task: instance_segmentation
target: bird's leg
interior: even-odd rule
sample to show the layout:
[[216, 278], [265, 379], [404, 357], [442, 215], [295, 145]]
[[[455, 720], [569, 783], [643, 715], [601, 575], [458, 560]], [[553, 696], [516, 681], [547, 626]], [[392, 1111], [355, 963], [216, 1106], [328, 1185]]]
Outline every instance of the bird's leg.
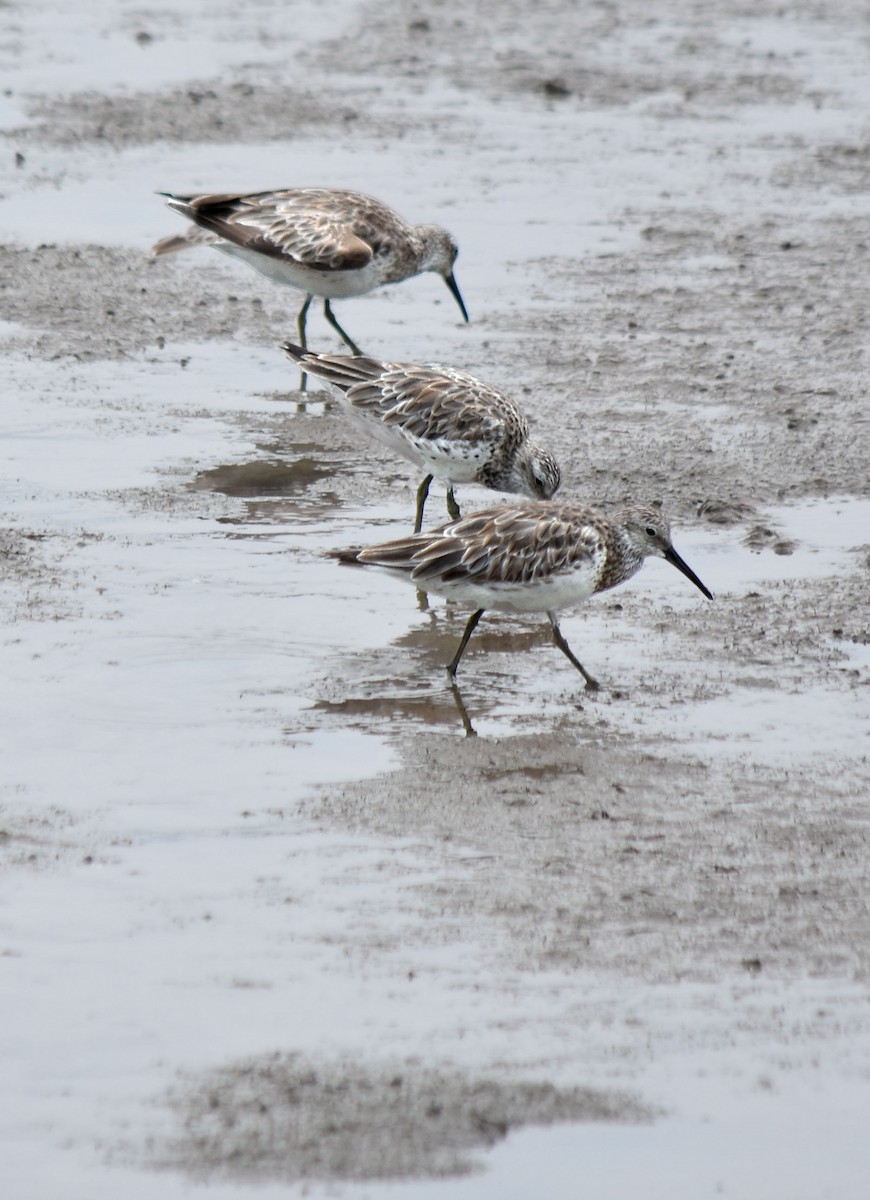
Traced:
[[454, 520], [458, 520], [461, 516], [460, 510], [455, 498], [453, 487], [448, 485], [446, 496], [447, 507], [449, 516]]
[[[297, 330], [299, 345], [303, 351], [307, 350], [306, 327], [307, 314], [313, 298], [312, 294], [308, 294], [297, 316]], [[303, 370], [301, 373], [300, 392], [307, 392], [307, 373]]]
[[454, 680], [451, 680], [450, 687], [456, 707], [463, 725], [466, 737], [476, 737], [477, 733], [472, 724], [460, 691]]
[[327, 320], [333, 327], [355, 356], [361, 356], [362, 352], [340, 325], [334, 315], [331, 308], [328, 298], [324, 300], [324, 314]]
[[548, 610], [548, 616], [551, 626], [554, 643], [559, 648], [572, 664], [583, 676], [586, 682], [586, 690], [595, 691], [599, 689], [599, 683], [585, 669], [573, 653], [560, 630], [555, 612]]
[[455, 679], [456, 672], [463, 653], [473, 632], [484, 613], [485, 609], [478, 609], [471, 615], [465, 629], [454, 657], [446, 668], [451, 679]]
[[422, 527], [423, 511], [433, 477], [430, 473], [423, 480], [419, 486], [417, 491], [414, 533], [419, 533]]

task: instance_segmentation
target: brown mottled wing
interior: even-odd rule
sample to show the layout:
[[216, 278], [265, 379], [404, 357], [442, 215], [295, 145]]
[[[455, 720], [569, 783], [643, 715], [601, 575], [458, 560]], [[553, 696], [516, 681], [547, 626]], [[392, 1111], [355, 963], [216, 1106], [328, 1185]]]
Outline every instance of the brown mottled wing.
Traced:
[[418, 534], [360, 551], [358, 562], [405, 572], [416, 582], [475, 583], [527, 583], [543, 580], [574, 569], [603, 552], [604, 534], [598, 515], [588, 509], [545, 502], [489, 509], [454, 522], [432, 532]]
[[395, 212], [380, 201], [360, 193], [346, 190], [305, 188], [282, 193], [287, 213], [303, 208], [322, 213], [351, 231], [370, 248], [375, 257], [388, 256], [410, 241], [413, 235], [413, 228]]
[[372, 248], [347, 226], [322, 213], [308, 212], [302, 214], [278, 215], [270, 223], [263, 220], [239, 222], [257, 228], [258, 249], [260, 240], [277, 249], [281, 254], [311, 268], [325, 270], [351, 270], [364, 268], [373, 258]]
[[378, 415], [386, 426], [396, 426], [411, 437], [428, 441], [488, 441], [510, 435], [518, 441], [528, 436], [528, 426], [524, 416], [513, 402], [497, 390], [462, 372], [438, 366], [384, 363], [380, 377], [351, 386], [347, 392], [348, 403], [357, 410]]
[[309, 353], [289, 342], [281, 346], [305, 371], [343, 391], [350, 406], [363, 414], [379, 418], [385, 426], [396, 426], [413, 438], [430, 441], [492, 441], [510, 437], [518, 442], [528, 436], [528, 424], [523, 414], [511, 400], [496, 389], [462, 372], [433, 364], [422, 365], [390, 363], [363, 356], [355, 357]]
[[311, 199], [322, 194], [315, 191], [308, 196], [303, 188], [297, 192], [277, 192], [242, 195], [223, 194], [194, 197], [186, 200], [186, 214], [200, 226], [225, 239], [253, 251], [281, 258], [289, 258], [311, 268], [320, 270], [359, 269], [367, 265], [373, 257], [372, 247], [355, 231], [352, 222], [341, 218], [340, 212], [321, 211]]

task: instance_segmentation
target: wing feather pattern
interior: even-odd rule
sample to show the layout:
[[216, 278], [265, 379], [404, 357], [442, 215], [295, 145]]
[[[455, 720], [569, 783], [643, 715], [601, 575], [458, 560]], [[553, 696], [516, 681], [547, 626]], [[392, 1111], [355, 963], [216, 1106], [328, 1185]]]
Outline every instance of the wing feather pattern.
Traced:
[[600, 514], [584, 507], [534, 501], [525, 505], [490, 509], [456, 521], [434, 531], [414, 535], [359, 551], [358, 562], [402, 572], [421, 583], [532, 584], [573, 571], [604, 553], [605, 533]]
[[383, 362], [371, 358], [307, 353], [287, 342], [282, 348], [305, 370], [343, 392], [348, 404], [360, 414], [380, 419], [385, 427], [396, 427], [411, 438], [429, 442], [499, 442], [506, 437], [518, 443], [529, 436], [528, 422], [517, 405], [500, 391], [461, 371], [435, 364], [420, 365]]
[[209, 232], [247, 249], [279, 258], [289, 258], [312, 269], [326, 271], [363, 269], [377, 255], [388, 255], [397, 242], [412, 237], [412, 229], [390, 209], [373, 199], [354, 192], [303, 188], [253, 194], [229, 193], [169, 198], [169, 204]]

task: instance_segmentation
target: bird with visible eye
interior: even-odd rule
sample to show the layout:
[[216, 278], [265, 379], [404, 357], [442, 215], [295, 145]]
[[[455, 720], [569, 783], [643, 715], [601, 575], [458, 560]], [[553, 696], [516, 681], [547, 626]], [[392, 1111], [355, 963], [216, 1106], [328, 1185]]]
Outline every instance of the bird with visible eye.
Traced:
[[159, 256], [198, 244], [207, 244], [242, 261], [269, 278], [306, 293], [297, 317], [297, 337], [303, 349], [307, 346], [305, 320], [314, 296], [324, 299], [324, 315], [354, 355], [362, 352], [334, 317], [329, 300], [364, 295], [385, 284], [400, 282], [424, 272], [439, 273], [455, 300], [466, 323], [469, 318], [453, 272], [459, 249], [448, 231], [436, 225], [411, 225], [381, 202], [355, 191], [319, 188], [300, 188], [277, 191], [179, 196], [163, 192], [168, 206], [194, 223], [185, 233], [164, 238], [154, 244], [153, 255]]
[[599, 684], [579, 662], [561, 632], [556, 612], [623, 583], [636, 574], [647, 557], [664, 557], [711, 600], [712, 594], [672, 546], [669, 522], [660, 512], [649, 506], [629, 506], [610, 517], [587, 506], [555, 501], [528, 501], [480, 511], [436, 529], [363, 549], [335, 552], [334, 556], [344, 563], [376, 567], [406, 580], [418, 588], [474, 607], [447, 673], [453, 681], [471, 635], [487, 609], [517, 613], [546, 612], [555, 644], [584, 677], [588, 691], [598, 690]]
[[518, 405], [499, 390], [462, 371], [438, 365], [387, 362], [371, 358], [317, 354], [287, 342], [282, 347], [300, 369], [325, 383], [360, 429], [375, 440], [427, 471], [418, 489], [414, 529], [421, 530], [425, 503], [433, 477], [446, 482], [448, 514], [456, 520], [460, 515], [453, 488], [459, 483], [477, 483], [494, 490], [548, 500], [560, 488], [561, 474], [554, 456], [531, 439], [528, 421]]

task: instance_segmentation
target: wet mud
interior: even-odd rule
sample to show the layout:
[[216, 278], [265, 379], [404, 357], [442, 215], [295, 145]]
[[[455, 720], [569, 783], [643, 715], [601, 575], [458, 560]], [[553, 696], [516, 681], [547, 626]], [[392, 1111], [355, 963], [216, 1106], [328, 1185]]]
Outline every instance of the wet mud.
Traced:
[[578, 1088], [560, 1089], [548, 1084], [475, 1078], [467, 1073], [433, 1070], [417, 1059], [382, 1064], [364, 1063], [311, 1064], [297, 1058], [275, 1055], [264, 1061], [234, 1064], [178, 1090], [171, 1100], [185, 1132], [169, 1149], [165, 1168], [185, 1170], [204, 1181], [230, 1176], [243, 1181], [386, 1180], [459, 1176], [480, 1168], [480, 1154], [519, 1127], [569, 1121], [645, 1122], [653, 1116], [629, 1097]]
[[[466, 330], [420, 279], [340, 308], [367, 351], [395, 360], [446, 361], [503, 387], [527, 407], [535, 433], [561, 460], [565, 495], [611, 509], [628, 502], [661, 501], [673, 519], [675, 546], [717, 595], [704, 603], [671, 571], [653, 569], [562, 621], [570, 645], [604, 687], [592, 696], [551, 643], [545, 620], [486, 617], [450, 690], [444, 671], [468, 617], [462, 610], [331, 562], [329, 551], [398, 534], [413, 512], [414, 472], [358, 438], [322, 392], [302, 392], [278, 345], [292, 330], [299, 298], [206, 250], [153, 261], [148, 246], [178, 222], [154, 197], [150, 234], [79, 242], [60, 225], [0, 245], [3, 342], [14, 387], [28, 399], [25, 434], [65, 412], [109, 460], [132, 434], [156, 442], [148, 474], [131, 483], [59, 455], [54, 509], [22, 468], [0, 506], [0, 600], [9, 655], [33, 624], [49, 622], [72, 642], [135, 609], [93, 544], [158, 543], [165, 560], [147, 578], [155, 603], [194, 588], [177, 555], [181, 537], [205, 583], [221, 587], [223, 554], [249, 552], [238, 589], [268, 600], [280, 678], [239, 684], [232, 701], [257, 703], [257, 734], [288, 752], [315, 737], [354, 733], [391, 748], [392, 769], [311, 779], [287, 805], [316, 831], [419, 847], [432, 868], [396, 885], [388, 905], [409, 924], [397, 941], [358, 943], [351, 928], [333, 928], [321, 942], [366, 965], [461, 944], [482, 948], [455, 988], [485, 991], [482, 1042], [505, 1020], [549, 1028], [541, 1042], [463, 1062], [462, 1022], [435, 1042], [339, 1062], [322, 1050], [211, 1054], [202, 1070], [181, 1069], [167, 1050], [149, 1100], [163, 1111], [163, 1129], [102, 1138], [108, 1159], [204, 1181], [274, 1182], [441, 1178], [479, 1168], [479, 1152], [523, 1125], [597, 1121], [641, 1124], [681, 1109], [681, 1090], [647, 1073], [668, 1056], [749, 1046], [741, 1081], [767, 1071], [775, 1089], [816, 1061], [841, 1078], [840, 1035], [848, 1029], [861, 1071], [870, 1065], [869, 966], [868, 779], [870, 525], [866, 194], [870, 170], [860, 76], [867, 49], [836, 65], [864, 21], [860, 6], [687, 5], [538, 6], [366, 4], [343, 9], [341, 35], [316, 38], [291, 85], [274, 58], [169, 86], [28, 92], [0, 135], [12, 172], [3, 195], [37, 196], [120, 170], [113, 155], [154, 155], [153, 187], [169, 186], [170, 150], [198, 153], [191, 184], [202, 184], [209, 147], [266, 146], [253, 187], [330, 182], [375, 191], [387, 201], [419, 171], [415, 219], [437, 218], [460, 234], [457, 274], [473, 318]], [[10, 777], [0, 793], [0, 853], [9, 872], [38, 874], [121, 860], [138, 834], [86, 827], [62, 793], [32, 789], [25, 760], [6, 759]], [[144, 8], [123, 27], [147, 55], [173, 34], [164, 12]], [[520, 993], [551, 977], [555, 1009], [502, 1017], [505, 989]], [[227, 804], [250, 821], [277, 822], [274, 796], [258, 785]], [[680, 1010], [623, 999], [692, 986], [712, 989]], [[292, 53], [292, 33], [277, 17], [264, 51]], [[324, 178], [299, 178], [294, 151], [315, 160], [322, 142]], [[94, 503], [87, 527], [64, 516], [67, 497]], [[226, 350], [241, 381], [235, 400], [220, 388]], [[334, 350], [329, 329], [312, 317], [311, 345]], [[492, 503], [490, 494], [457, 489], [463, 509]], [[291, 640], [301, 605], [324, 614]], [[806, 982], [827, 988], [824, 1005], [803, 1007]], [[447, 988], [453, 967], [433, 959], [432, 975]], [[427, 518], [440, 520], [444, 497], [433, 487]], [[209, 430], [209, 455], [197, 451], [196, 421]], [[249, 644], [230, 628], [228, 661]], [[590, 1028], [609, 1048], [583, 1049]], [[600, 198], [590, 219], [582, 189]], [[256, 906], [268, 887], [252, 877]]]

